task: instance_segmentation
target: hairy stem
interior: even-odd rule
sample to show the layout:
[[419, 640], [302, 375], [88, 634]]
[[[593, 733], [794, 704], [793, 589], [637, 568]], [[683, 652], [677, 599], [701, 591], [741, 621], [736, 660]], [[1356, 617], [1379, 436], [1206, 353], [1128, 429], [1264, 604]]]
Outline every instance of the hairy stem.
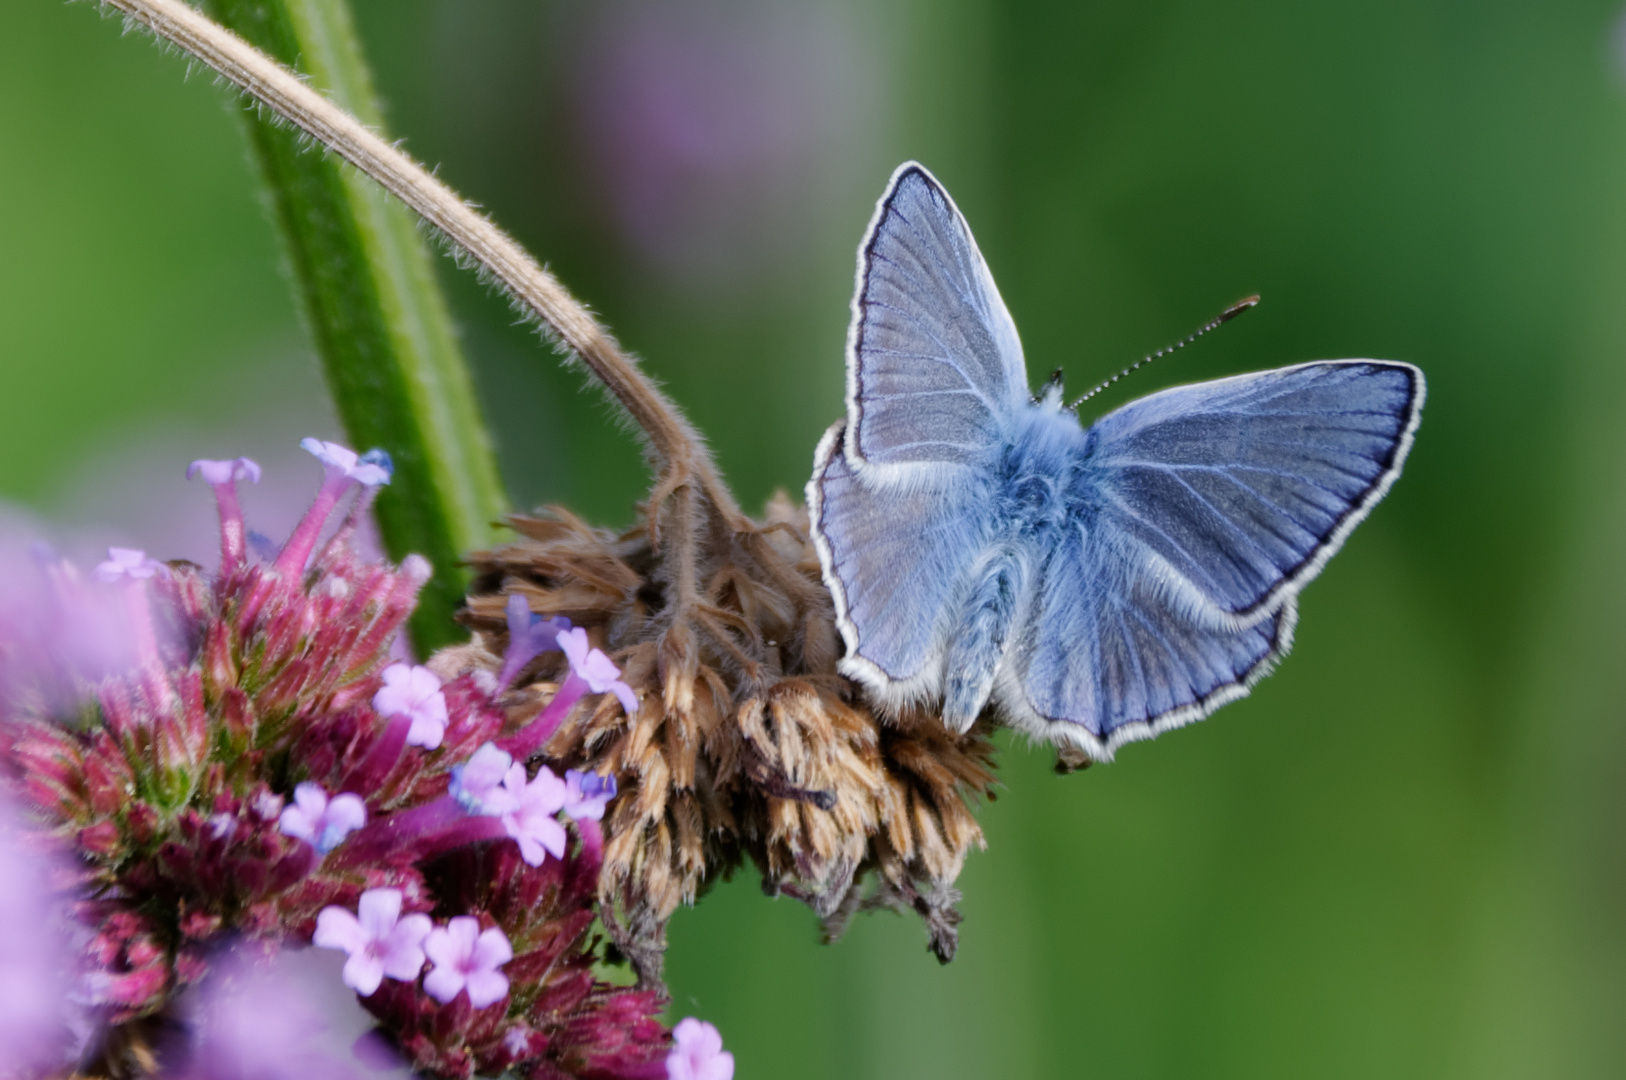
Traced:
[[645, 433], [661, 473], [698, 487], [712, 510], [733, 525], [744, 521], [696, 434], [679, 411], [655, 387], [598, 322], [524, 249], [409, 157], [379, 137], [363, 123], [299, 80], [291, 71], [179, 0], [102, 0], [203, 63], [383, 186], [446, 236], [490, 275], [524, 311], [543, 322], [563, 347], [585, 364]]

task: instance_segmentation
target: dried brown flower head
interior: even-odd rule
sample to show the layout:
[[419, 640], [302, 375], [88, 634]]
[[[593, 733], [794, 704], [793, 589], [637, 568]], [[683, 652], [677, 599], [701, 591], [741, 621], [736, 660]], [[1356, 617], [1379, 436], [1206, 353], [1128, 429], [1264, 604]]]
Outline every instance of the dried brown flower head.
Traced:
[[[647, 517], [620, 536], [590, 527], [560, 508], [511, 519], [522, 539], [470, 557], [478, 575], [465, 617], [478, 634], [464, 662], [493, 667], [506, 646], [505, 605], [510, 594], [524, 595], [534, 613], [568, 616], [611, 654], [642, 702], [630, 717], [608, 696], [561, 727], [546, 751], [565, 765], [615, 774], [622, 791], [606, 819], [607, 843], [600, 898], [618, 922], [618, 941], [647, 978], [658, 972], [666, 920], [749, 857], [762, 873], [765, 891], [801, 898], [820, 915], [833, 938], [857, 909], [911, 906], [926, 919], [933, 949], [945, 963], [955, 950], [954, 882], [970, 849], [984, 838], [966, 800], [991, 791], [993, 749], [983, 724], [961, 737], [924, 709], [882, 718], [870, 707], [861, 688], [837, 673], [840, 644], [803, 509], [781, 493], [770, 502], [762, 522], [684, 515], [689, 491], [679, 488], [658, 518], [668, 529], [653, 529]], [[538, 708], [561, 673], [557, 654], [548, 654], [520, 679]]]

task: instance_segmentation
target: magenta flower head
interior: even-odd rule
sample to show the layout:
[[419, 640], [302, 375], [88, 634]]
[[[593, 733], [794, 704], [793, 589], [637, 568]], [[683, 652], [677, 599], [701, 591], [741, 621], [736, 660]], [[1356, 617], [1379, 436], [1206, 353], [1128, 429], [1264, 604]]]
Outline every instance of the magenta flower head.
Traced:
[[284, 834], [309, 843], [324, 855], [339, 845], [348, 834], [363, 826], [367, 818], [365, 804], [359, 796], [349, 793], [340, 794], [330, 800], [326, 792], [319, 784], [307, 781], [299, 784], [294, 791], [294, 804], [283, 808], [279, 820], [279, 830]]
[[680, 1021], [673, 1031], [674, 1046], [666, 1058], [667, 1080], [732, 1080], [734, 1073], [734, 1059], [732, 1054], [724, 1050], [721, 1035], [714, 1025], [691, 1017]]
[[187, 470], [187, 478], [191, 479], [201, 475], [205, 482], [215, 487], [245, 480], [257, 484], [261, 477], [261, 468], [256, 462], [246, 457], [239, 457], [234, 459], [224, 460], [199, 459], [190, 463]]
[[449, 793], [468, 813], [475, 814], [501, 815], [513, 809], [517, 804], [504, 784], [513, 763], [513, 757], [489, 742], [479, 747], [466, 763], [452, 768]]
[[384, 686], [374, 695], [372, 702], [374, 709], [385, 718], [404, 716], [410, 719], [411, 726], [405, 743], [431, 750], [440, 747], [448, 722], [448, 711], [440, 679], [428, 667], [394, 663], [383, 671]]
[[602, 776], [596, 773], [570, 769], [565, 773], [566, 796], [563, 808], [565, 813], [575, 820], [602, 820], [608, 801], [617, 794], [617, 785], [614, 776]]
[[424, 942], [424, 950], [433, 967], [424, 979], [424, 990], [440, 1004], [448, 1004], [466, 989], [472, 1007], [484, 1008], [500, 1001], [509, 993], [509, 979], [497, 969], [513, 958], [513, 950], [507, 938], [499, 928], [492, 927], [480, 932], [478, 920], [471, 916], [459, 916], [451, 919], [445, 928], [434, 928]]
[[564, 828], [556, 816], [565, 805], [567, 785], [543, 765], [535, 778], [527, 782], [524, 765], [515, 762], [510, 768], [504, 779], [503, 787], [512, 803], [512, 807], [500, 815], [507, 834], [518, 842], [522, 857], [527, 864], [534, 867], [543, 865], [547, 854], [563, 859], [567, 840]]
[[532, 659], [544, 652], [559, 650], [558, 636], [571, 628], [570, 620], [563, 617], [543, 617], [532, 613], [524, 596], [514, 592], [508, 598], [506, 612], [509, 640], [499, 678], [499, 685], [506, 687]]
[[392, 478], [393, 466], [388, 454], [381, 450], [374, 450], [361, 455], [339, 444], [308, 437], [301, 441], [301, 447], [317, 457], [325, 467], [329, 479], [345, 479], [365, 486], [374, 487], [388, 484]]
[[109, 547], [108, 559], [97, 565], [93, 573], [97, 580], [108, 584], [122, 580], [145, 580], [167, 572], [166, 566], [156, 560], [147, 558], [144, 550], [115, 547]]
[[558, 636], [560, 646], [566, 654], [573, 674], [583, 680], [592, 693], [613, 692], [628, 715], [635, 715], [638, 709], [638, 699], [634, 692], [626, 683], [619, 680], [620, 670], [602, 651], [589, 647], [586, 631], [580, 628], [562, 631]]
[[319, 913], [313, 943], [319, 947], [343, 951], [349, 956], [342, 973], [345, 984], [364, 997], [376, 992], [385, 976], [402, 981], [415, 981], [426, 961], [422, 945], [432, 926], [430, 918], [422, 913], [400, 916], [404, 896], [400, 890], [391, 888], [374, 888], [360, 894], [357, 915], [337, 906], [329, 906]]

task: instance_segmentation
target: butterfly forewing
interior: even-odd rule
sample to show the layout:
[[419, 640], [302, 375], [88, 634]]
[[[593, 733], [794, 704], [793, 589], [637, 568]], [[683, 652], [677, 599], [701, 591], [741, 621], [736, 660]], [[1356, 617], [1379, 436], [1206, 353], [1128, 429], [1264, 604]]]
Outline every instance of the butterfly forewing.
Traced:
[[849, 387], [847, 453], [854, 468], [898, 466], [986, 466], [1010, 434], [1013, 414], [1027, 398], [1026, 376], [1017, 332], [969, 231], [946, 192], [922, 167], [910, 164], [899, 168], [881, 201], [860, 252], [859, 276], [848, 343]]
[[1412, 365], [1364, 360], [1318, 362], [1166, 390], [1134, 402], [1102, 418], [1090, 431], [1085, 466], [1079, 473], [1082, 502], [1099, 507], [1096, 528], [1102, 536], [1136, 542], [1126, 550], [1130, 563], [1177, 575], [1193, 616], [1245, 622], [1269, 613], [1285, 593], [1312, 577], [1397, 476], [1420, 414], [1423, 392], [1422, 376]]

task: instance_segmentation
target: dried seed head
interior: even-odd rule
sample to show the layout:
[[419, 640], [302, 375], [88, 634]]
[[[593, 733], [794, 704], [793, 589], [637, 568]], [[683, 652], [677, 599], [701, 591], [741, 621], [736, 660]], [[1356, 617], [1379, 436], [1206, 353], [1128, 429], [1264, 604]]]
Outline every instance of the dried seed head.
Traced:
[[[658, 531], [646, 519], [620, 536], [592, 528], [559, 508], [513, 519], [520, 541], [470, 557], [478, 576], [464, 616], [476, 633], [475, 646], [456, 655], [459, 670], [496, 670], [506, 646], [508, 597], [523, 596], [535, 614], [569, 617], [616, 660], [640, 704], [630, 716], [611, 696], [590, 700], [554, 735], [545, 750], [556, 763], [615, 775], [621, 790], [605, 817], [607, 837], [600, 892], [620, 945], [647, 978], [657, 974], [667, 918], [749, 857], [763, 874], [765, 890], [801, 898], [823, 917], [832, 936], [864, 906], [913, 907], [926, 918], [935, 951], [946, 960], [953, 953], [953, 884], [971, 847], [984, 841], [966, 799], [987, 793], [993, 782], [992, 748], [983, 725], [957, 736], [933, 713], [917, 710], [882, 719], [836, 667], [842, 651], [803, 508], [778, 494], [761, 521], [724, 526], [687, 508], [681, 486], [657, 512]], [[534, 664], [519, 681], [528, 709], [540, 708], [564, 674], [557, 656]]]

